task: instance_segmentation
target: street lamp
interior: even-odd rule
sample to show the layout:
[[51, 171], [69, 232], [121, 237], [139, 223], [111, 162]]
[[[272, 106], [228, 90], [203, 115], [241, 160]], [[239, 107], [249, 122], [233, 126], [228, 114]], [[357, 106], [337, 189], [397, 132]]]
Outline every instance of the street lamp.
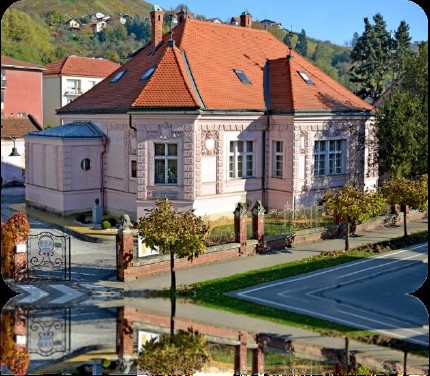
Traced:
[[9, 156], [20, 156], [20, 155], [17, 150], [15, 143], [15, 139], [9, 136], [6, 137], [10, 139], [13, 141], [13, 147], [11, 153], [10, 152]]

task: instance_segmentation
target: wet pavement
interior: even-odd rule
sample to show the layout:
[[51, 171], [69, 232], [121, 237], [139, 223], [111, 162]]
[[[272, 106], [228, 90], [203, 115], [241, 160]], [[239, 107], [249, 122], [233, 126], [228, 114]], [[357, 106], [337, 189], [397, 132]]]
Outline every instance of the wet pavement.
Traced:
[[[61, 235], [64, 231], [71, 235], [71, 281], [38, 280], [13, 285], [21, 294], [10, 301], [2, 313], [13, 317], [15, 325], [20, 319], [22, 333], [15, 333], [15, 338], [26, 350], [31, 360], [28, 369], [37, 372], [70, 372], [83, 364], [94, 374], [101, 374], [102, 369], [111, 374], [137, 373], [137, 367], [133, 362], [146, 338], [161, 335], [170, 331], [172, 309], [170, 300], [143, 298], [145, 290], [167, 288], [170, 284], [170, 274], [166, 273], [129, 282], [116, 281], [116, 255], [114, 231], [107, 233], [41, 212], [28, 210], [32, 234], [47, 230]], [[211, 309], [178, 300], [175, 317], [175, 329], [193, 327], [206, 335], [213, 359], [211, 364], [206, 365], [205, 374], [232, 374], [239, 363], [249, 372], [253, 370], [250, 362], [246, 367], [239, 346], [244, 343], [251, 353], [259, 347], [256, 338], [265, 338], [264, 357], [265, 369], [275, 373], [331, 373], [337, 364], [346, 364], [346, 353], [350, 354], [348, 361], [382, 372], [403, 372], [422, 374], [428, 371], [428, 359], [378, 346], [365, 344], [343, 338], [322, 336], [316, 333], [263, 320]], [[282, 249], [271, 253], [177, 271], [177, 284], [189, 284], [306, 258], [326, 250], [342, 249], [345, 243], [341, 238]], [[2, 220], [6, 219], [16, 210], [25, 210], [23, 189], [10, 188], [2, 190]], [[364, 233], [352, 240], [351, 247], [401, 236], [403, 228], [392, 227]], [[410, 232], [427, 230], [427, 218], [409, 224]]]

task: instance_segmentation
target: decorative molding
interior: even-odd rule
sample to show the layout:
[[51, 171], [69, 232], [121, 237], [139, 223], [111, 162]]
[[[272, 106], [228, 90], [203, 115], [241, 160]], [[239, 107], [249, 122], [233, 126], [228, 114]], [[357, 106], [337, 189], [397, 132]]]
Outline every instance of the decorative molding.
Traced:
[[217, 131], [203, 131], [202, 134], [201, 142], [202, 148], [202, 155], [218, 155], [219, 149], [219, 132]]

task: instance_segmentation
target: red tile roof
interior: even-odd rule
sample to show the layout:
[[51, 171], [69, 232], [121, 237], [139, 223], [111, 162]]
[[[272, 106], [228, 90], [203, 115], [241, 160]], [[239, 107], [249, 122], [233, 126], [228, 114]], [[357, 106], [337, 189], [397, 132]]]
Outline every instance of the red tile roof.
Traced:
[[105, 59], [82, 57], [72, 55], [46, 65], [46, 70], [43, 75], [57, 74], [102, 77], [106, 77], [107, 76], [120, 67], [120, 65], [109, 60]]
[[17, 68], [34, 69], [40, 70], [40, 71], [44, 70], [44, 67], [31, 63], [19, 60], [6, 56], [1, 55], [1, 66], [4, 67], [13, 67]]
[[37, 126], [33, 124], [29, 118], [1, 118], [1, 137], [3, 138], [9, 136], [15, 138], [19, 138], [27, 134], [27, 132], [41, 130]]
[[[114, 72], [94, 88], [61, 109], [60, 112], [69, 112], [126, 111], [131, 108], [150, 109], [156, 107], [177, 109], [195, 107], [211, 110], [239, 110], [264, 111], [267, 104], [269, 110], [281, 112], [306, 111], [367, 111], [373, 108], [349, 91], [296, 52], [292, 52], [293, 58], [288, 58], [291, 52], [288, 46], [266, 31], [223, 24], [218, 24], [192, 19], [188, 19], [173, 30], [174, 48], [167, 47], [170, 34], [164, 35], [162, 44], [153, 52], [148, 45], [116, 71], [124, 70], [125, 74], [117, 82], [111, 83]], [[246, 75], [251, 83], [242, 83], [235, 73], [234, 69], [241, 69]], [[142, 75], [151, 67], [157, 68], [149, 80], [141, 80]], [[299, 70], [305, 72], [314, 84], [309, 86], [299, 74]]]

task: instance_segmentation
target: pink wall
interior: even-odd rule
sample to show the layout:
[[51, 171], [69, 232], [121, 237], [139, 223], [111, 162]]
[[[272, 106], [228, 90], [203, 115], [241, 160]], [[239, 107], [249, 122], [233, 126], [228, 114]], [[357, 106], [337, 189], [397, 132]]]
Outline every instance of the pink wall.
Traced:
[[32, 71], [9, 69], [5, 68], [6, 82], [6, 88], [4, 94], [4, 107], [3, 111], [5, 117], [15, 116], [20, 112], [33, 115], [39, 123], [42, 123], [43, 119], [42, 86], [42, 71]]

